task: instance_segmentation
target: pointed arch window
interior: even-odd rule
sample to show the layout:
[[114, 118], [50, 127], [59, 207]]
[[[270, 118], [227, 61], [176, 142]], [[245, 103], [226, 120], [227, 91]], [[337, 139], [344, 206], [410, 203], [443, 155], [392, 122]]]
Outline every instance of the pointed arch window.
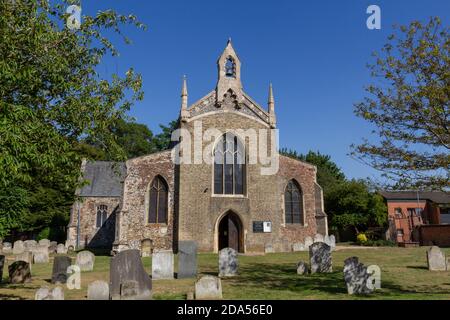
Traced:
[[287, 185], [285, 191], [285, 198], [284, 196], [285, 204], [285, 223], [290, 224], [303, 224], [303, 195], [300, 187], [298, 183], [294, 180], [290, 180]]
[[148, 223], [167, 223], [168, 211], [168, 186], [165, 180], [160, 176], [156, 176], [153, 180], [150, 186], [149, 195], [149, 210]]
[[97, 205], [96, 223], [96, 227], [99, 228], [103, 226], [107, 219], [107, 213], [108, 207], [105, 205], [99, 205], [98, 207]]
[[231, 77], [235, 78], [236, 76], [236, 65], [234, 60], [232, 57], [228, 57], [225, 63], [225, 73], [226, 77]]
[[243, 195], [245, 190], [245, 174], [246, 170], [245, 157], [245, 148], [239, 139], [234, 134], [227, 133], [222, 136], [217, 143], [214, 150], [214, 194]]

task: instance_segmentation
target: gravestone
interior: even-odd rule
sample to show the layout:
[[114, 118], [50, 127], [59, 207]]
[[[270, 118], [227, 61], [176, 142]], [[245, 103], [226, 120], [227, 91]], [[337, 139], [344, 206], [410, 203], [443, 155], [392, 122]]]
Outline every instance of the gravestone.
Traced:
[[121, 300], [135, 300], [138, 295], [139, 290], [139, 286], [137, 281], [133, 280], [128, 280], [126, 281], [125, 281], [121, 284], [120, 293]]
[[53, 289], [51, 289], [47, 287], [41, 287], [41, 288], [37, 290], [35, 296], [35, 300], [64, 300], [64, 292], [61, 287], [56, 287]]
[[50, 244], [48, 248], [49, 253], [53, 253], [51, 254], [57, 253], [57, 242], [53, 241], [51, 242], [50, 243]]
[[324, 238], [323, 235], [319, 234], [316, 234], [314, 237], [314, 243], [319, 242], [324, 242]]
[[297, 265], [297, 274], [303, 275], [308, 274], [309, 270], [308, 264], [302, 261], [300, 261]]
[[67, 249], [64, 244], [58, 244], [56, 250], [58, 255], [59, 254], [67, 254]]
[[76, 257], [76, 262], [75, 264], [79, 266], [81, 271], [92, 271], [94, 267], [95, 257], [95, 256], [92, 252], [85, 250], [80, 252], [79, 252]]
[[33, 240], [27, 240], [23, 242], [24, 247], [24, 251], [28, 251], [32, 252], [37, 245], [38, 245], [37, 241]]
[[173, 279], [174, 275], [174, 256], [172, 250], [160, 250], [158, 251], [154, 251], [152, 255], [152, 280], [165, 279]]
[[88, 288], [87, 297], [88, 300], [109, 300], [109, 296], [110, 294], [109, 289], [109, 285], [108, 283], [104, 281], [97, 280], [89, 284]]
[[141, 253], [142, 257], [151, 257], [153, 248], [153, 243], [151, 239], [143, 239], [141, 243]]
[[271, 243], [266, 243], [265, 245], [264, 252], [267, 253], [273, 253], [275, 252], [273, 246], [273, 244]]
[[431, 271], [446, 271], [446, 261], [445, 256], [438, 246], [432, 246], [427, 252], [427, 257], [428, 269]]
[[178, 271], [177, 278], [192, 278], [197, 276], [197, 241], [179, 241], [178, 248]]
[[447, 257], [446, 260], [446, 270], [449, 271], [450, 271], [450, 257]]
[[30, 252], [23, 252], [23, 253], [16, 255], [15, 256], [15, 261], [23, 261], [29, 263], [31, 265], [33, 262], [33, 254]]
[[344, 262], [344, 267], [343, 272], [348, 294], [369, 294], [373, 292], [374, 288], [370, 288], [367, 284], [370, 275], [367, 271], [367, 267], [360, 263], [358, 257], [349, 257]]
[[330, 241], [330, 246], [333, 251], [336, 247], [336, 240], [334, 235], [330, 235], [329, 237]]
[[37, 264], [40, 263], [48, 263], [49, 261], [49, 257], [48, 246], [44, 244], [45, 245], [39, 245], [35, 246], [32, 252], [33, 252], [33, 263]]
[[311, 273], [323, 273], [332, 272], [332, 267], [331, 248], [326, 243], [322, 242], [316, 242], [310, 246], [309, 250], [311, 270]]
[[304, 245], [306, 250], [309, 250], [309, 247], [314, 243], [313, 239], [309, 236], [308, 235], [305, 239]]
[[4, 242], [3, 245], [2, 252], [5, 254], [10, 254], [12, 251], [12, 244], [9, 242]]
[[5, 261], [5, 257], [4, 255], [0, 255], [0, 283], [2, 282], [3, 276], [3, 272]]
[[14, 242], [13, 250], [13, 254], [15, 254], [15, 255], [23, 253], [25, 250], [25, 249], [23, 241], [19, 240], [18, 240]]
[[54, 284], [59, 283], [64, 285], [67, 281], [68, 276], [67, 272], [67, 268], [72, 264], [71, 259], [70, 257], [66, 256], [55, 256], [53, 263], [52, 276], [52, 280], [50, 281]]
[[329, 235], [325, 235], [324, 240], [325, 243], [331, 247], [331, 243]]
[[38, 244], [44, 246], [44, 245], [47, 246], [47, 249], [50, 245], [50, 240], [46, 239], [43, 239], [39, 240]]
[[236, 250], [235, 250], [231, 248], [225, 248], [219, 251], [219, 276], [222, 277], [234, 276], [237, 275], [238, 271], [238, 261], [237, 254]]
[[17, 261], [13, 263], [8, 267], [10, 283], [13, 284], [17, 284], [21, 283], [30, 282], [31, 280], [31, 275], [30, 264], [24, 261]]
[[116, 300], [121, 299], [121, 285], [128, 281], [137, 281], [138, 285], [138, 293], [135, 299], [146, 300], [151, 299], [152, 291], [152, 284], [151, 279], [145, 270], [142, 264], [139, 250], [134, 249], [119, 252], [111, 259], [110, 266], [110, 293], [111, 299]]
[[222, 292], [221, 279], [210, 275], [208, 275], [200, 278], [195, 284], [195, 300], [211, 300], [222, 299]]
[[301, 251], [305, 251], [305, 246], [304, 244], [300, 242], [297, 242], [292, 245], [292, 251], [297, 252]]

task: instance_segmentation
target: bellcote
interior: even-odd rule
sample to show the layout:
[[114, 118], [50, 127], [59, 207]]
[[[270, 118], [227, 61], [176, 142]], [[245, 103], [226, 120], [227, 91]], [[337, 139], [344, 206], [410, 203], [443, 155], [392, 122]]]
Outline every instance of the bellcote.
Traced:
[[232, 97], [235, 101], [236, 108], [240, 108], [243, 102], [243, 90], [241, 82], [241, 63], [233, 47], [230, 39], [229, 39], [226, 47], [217, 62], [218, 70], [218, 80], [216, 88], [216, 98], [217, 106], [221, 107], [223, 103]]

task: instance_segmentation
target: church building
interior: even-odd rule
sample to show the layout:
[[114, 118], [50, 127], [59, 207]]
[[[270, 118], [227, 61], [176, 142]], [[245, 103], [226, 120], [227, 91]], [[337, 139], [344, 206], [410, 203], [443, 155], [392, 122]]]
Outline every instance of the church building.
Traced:
[[[197, 242], [199, 252], [217, 252], [224, 247], [231, 247], [242, 253], [281, 252], [291, 251], [293, 245], [317, 234], [327, 235], [327, 217], [324, 211], [322, 190], [316, 180], [317, 168], [313, 165], [278, 154], [278, 148], [272, 139], [267, 143], [260, 143], [265, 131], [272, 137], [277, 128], [273, 90], [270, 84], [267, 109], [262, 107], [244, 92], [241, 80], [241, 62], [229, 40], [225, 49], [217, 61], [218, 80], [215, 88], [198, 101], [189, 106], [186, 78], [182, 84], [180, 114], [179, 121], [180, 141], [168, 150], [131, 159], [123, 163], [100, 161], [82, 163], [83, 178], [90, 183], [76, 191], [80, 199], [73, 204], [66, 243], [78, 248], [100, 247], [109, 248], [114, 252], [134, 248], [141, 249], [143, 243], [151, 243], [152, 248], [177, 251], [178, 241], [192, 240]], [[257, 160], [262, 153], [277, 162], [273, 172], [264, 171], [270, 165]], [[211, 155], [212, 162], [205, 161], [197, 149]], [[258, 141], [248, 135], [256, 132]], [[191, 156], [192, 161], [178, 161]], [[219, 136], [210, 136], [211, 131]]]

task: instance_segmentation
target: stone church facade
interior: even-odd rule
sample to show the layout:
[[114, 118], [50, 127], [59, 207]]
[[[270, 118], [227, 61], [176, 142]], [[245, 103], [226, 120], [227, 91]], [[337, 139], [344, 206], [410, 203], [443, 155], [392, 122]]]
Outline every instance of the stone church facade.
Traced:
[[[179, 124], [182, 139], [172, 149], [131, 159], [124, 163], [98, 162], [82, 162], [83, 177], [91, 183], [77, 191], [80, 200], [73, 204], [67, 242], [75, 247], [107, 247], [116, 252], [130, 248], [141, 249], [142, 243], [150, 243], [154, 249], [173, 249], [176, 253], [178, 241], [195, 240], [200, 251], [215, 252], [225, 247], [232, 247], [242, 253], [263, 252], [270, 250], [279, 252], [292, 250], [292, 245], [316, 234], [327, 235], [327, 218], [324, 212], [322, 190], [316, 181], [316, 166], [280, 155], [275, 150], [274, 139], [268, 139], [267, 145], [263, 147], [241, 132], [267, 132], [272, 138], [276, 128], [275, 104], [271, 85], [269, 90], [268, 109], [262, 108], [243, 91], [241, 80], [241, 64], [230, 40], [218, 61], [218, 81], [215, 89], [189, 107], [186, 78], [183, 82]], [[277, 161], [275, 173], [263, 173], [268, 164], [254, 161], [255, 147], [266, 148], [263, 153]], [[204, 150], [212, 159], [209, 163], [195, 153], [197, 149]], [[213, 128], [215, 136], [208, 136]], [[179, 161], [190, 157], [193, 161]], [[189, 144], [190, 136], [194, 142]]]

